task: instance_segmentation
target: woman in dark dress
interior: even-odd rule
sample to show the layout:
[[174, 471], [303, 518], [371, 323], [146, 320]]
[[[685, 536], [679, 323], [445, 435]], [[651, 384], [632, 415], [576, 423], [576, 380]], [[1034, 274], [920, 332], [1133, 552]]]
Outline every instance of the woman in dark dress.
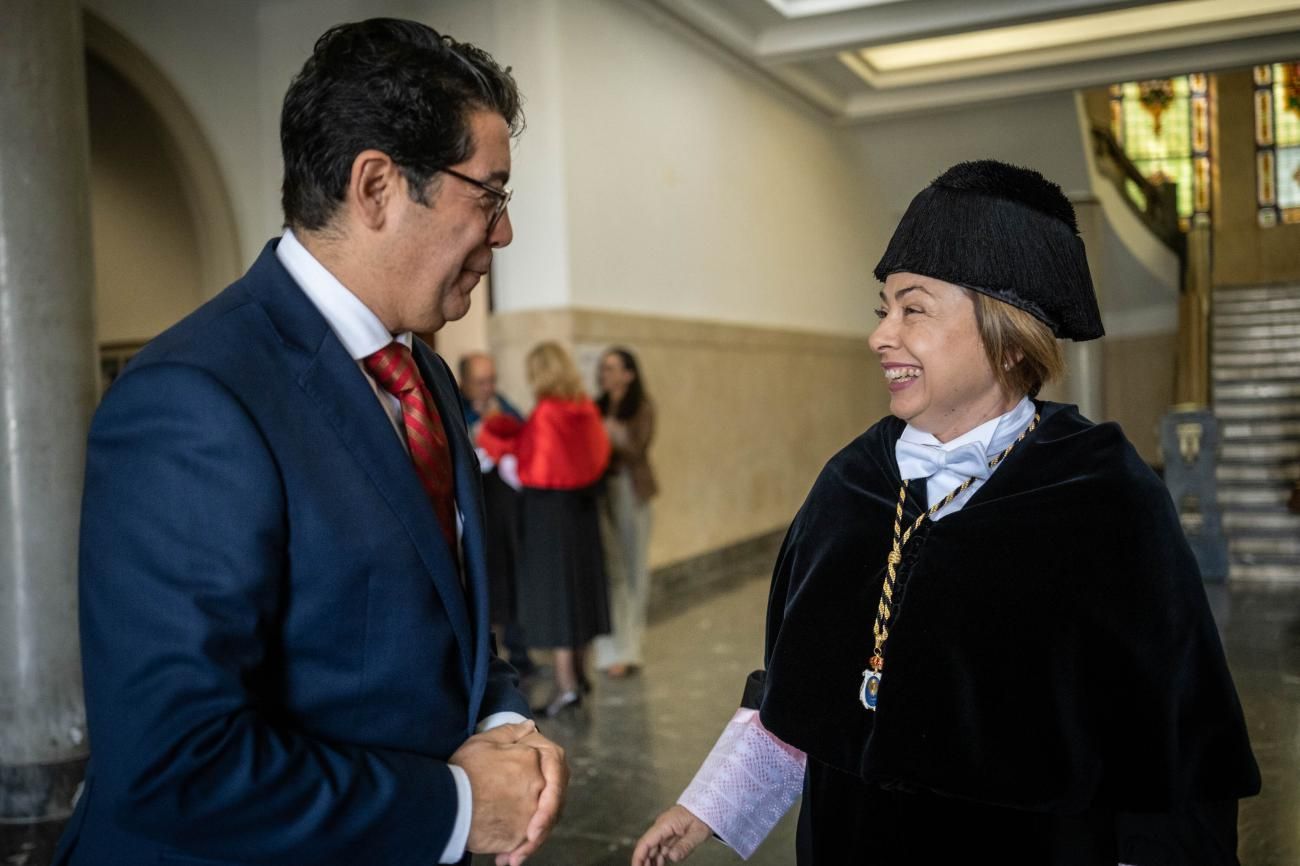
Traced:
[[1058, 188], [1033, 171], [988, 161], [955, 165], [913, 200], [875, 273], [884, 284], [872, 348], [879, 356], [892, 412], [829, 461], [789, 531], [775, 569], [767, 621], [766, 670], [752, 676], [741, 707], [683, 797], [640, 839], [634, 864], [677, 862], [713, 833], [746, 857], [801, 792], [797, 863], [916, 864], [969, 862], [1159, 866], [1235, 864], [1237, 800], [1259, 791], [1258, 771], [1197, 568], [1166, 490], [1114, 424], [1092, 424], [1072, 407], [1035, 399], [1041, 386], [1063, 372], [1058, 338], [1095, 339], [1104, 333], [1071, 205]]
[[580, 377], [567, 351], [552, 341], [536, 346], [526, 358], [527, 376], [538, 403], [524, 424], [502, 414], [484, 420], [478, 443], [497, 464], [502, 478], [516, 481], [522, 491], [516, 588], [517, 615], [531, 646], [554, 650], [555, 698], [537, 711], [550, 717], [580, 704], [587, 646], [596, 636], [609, 632], [608, 587], [600, 535], [596, 485], [609, 463], [610, 445], [598, 410], [582, 388]]

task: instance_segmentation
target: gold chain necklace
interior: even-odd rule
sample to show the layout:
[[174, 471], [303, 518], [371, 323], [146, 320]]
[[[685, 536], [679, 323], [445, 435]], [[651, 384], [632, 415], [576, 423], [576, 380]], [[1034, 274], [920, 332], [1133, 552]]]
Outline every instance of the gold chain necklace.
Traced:
[[[940, 501], [921, 513], [905, 531], [900, 531], [908, 483], [905, 479], [900, 488], [894, 524], [892, 548], [887, 558], [887, 572], [873, 625], [874, 649], [868, 667], [864, 670], [859, 692], [859, 700], [867, 710], [875, 711], [877, 705], [879, 687], [883, 676], [884, 650], [888, 638], [898, 566], [902, 558], [902, 549], [927, 518], [931, 518], [974, 483], [976, 477], [969, 477]], [[1009, 455], [1016, 445], [1023, 441], [1038, 425], [1040, 417], [1038, 413], [1019, 437], [987, 463], [992, 470]]]

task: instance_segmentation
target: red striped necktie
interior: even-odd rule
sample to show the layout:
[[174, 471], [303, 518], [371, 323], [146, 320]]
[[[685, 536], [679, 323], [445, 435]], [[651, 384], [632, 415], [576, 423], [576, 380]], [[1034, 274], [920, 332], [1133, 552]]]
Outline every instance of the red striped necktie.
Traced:
[[364, 359], [364, 364], [379, 385], [400, 401], [406, 442], [420, 481], [430, 499], [453, 557], [457, 556], [457, 538], [453, 472], [447, 437], [434, 401], [420, 374], [410, 350], [401, 343], [395, 341]]

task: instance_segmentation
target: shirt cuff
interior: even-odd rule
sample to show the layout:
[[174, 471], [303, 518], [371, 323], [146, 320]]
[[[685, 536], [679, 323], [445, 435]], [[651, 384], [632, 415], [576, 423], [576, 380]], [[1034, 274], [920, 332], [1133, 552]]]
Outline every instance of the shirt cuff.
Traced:
[[[460, 766], [448, 765], [456, 785], [458, 801], [458, 807], [453, 829], [439, 861], [440, 864], [458, 864], [464, 856], [472, 817], [472, 788], [467, 774]], [[528, 721], [525, 717], [511, 710], [492, 714], [482, 720], [475, 729], [478, 734], [506, 724]]]
[[504, 711], [491, 714], [480, 721], [476, 728], [476, 733], [482, 733], [507, 724], [513, 724], [528, 721], [526, 717], [516, 712], [510, 711]]
[[442, 864], [457, 864], [463, 859], [468, 840], [468, 835], [472, 819], [472, 790], [467, 773], [460, 766], [448, 765], [456, 785], [458, 801], [457, 812], [451, 835], [438, 862]]
[[805, 768], [805, 754], [782, 742], [763, 727], [757, 711], [741, 707], [731, 720], [692, 781], [677, 802], [707, 825], [717, 837], [747, 860], [802, 793]]

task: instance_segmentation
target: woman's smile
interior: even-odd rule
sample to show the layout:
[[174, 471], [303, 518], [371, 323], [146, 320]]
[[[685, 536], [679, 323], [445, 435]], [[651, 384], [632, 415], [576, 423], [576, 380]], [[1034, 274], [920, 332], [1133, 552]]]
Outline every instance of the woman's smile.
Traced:
[[882, 365], [889, 390], [893, 393], [899, 392], [909, 387], [917, 379], [921, 376], [921, 369], [915, 366], [901, 365], [888, 365]]

